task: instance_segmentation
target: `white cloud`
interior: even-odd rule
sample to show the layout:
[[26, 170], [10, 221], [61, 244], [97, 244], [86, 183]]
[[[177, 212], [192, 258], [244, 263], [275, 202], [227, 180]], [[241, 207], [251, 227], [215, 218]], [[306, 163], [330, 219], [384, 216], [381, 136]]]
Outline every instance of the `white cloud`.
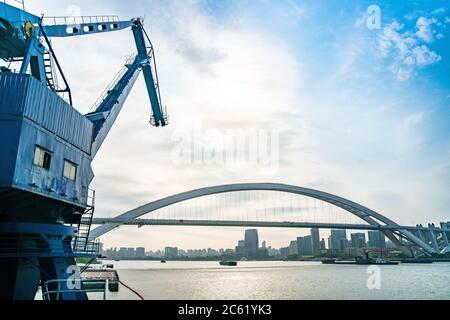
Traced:
[[423, 45], [422, 46], [418, 46], [412, 49], [413, 53], [411, 57], [409, 58], [415, 59], [416, 64], [420, 67], [423, 67], [428, 65], [433, 64], [443, 59], [442, 58], [442, 57], [437, 54], [429, 49], [427, 46]]
[[436, 9], [431, 13], [436, 14], [445, 13], [447, 11], [446, 8], [442, 7]]
[[441, 56], [429, 48], [427, 44], [431, 43], [436, 38], [441, 40], [444, 36], [440, 33], [434, 36], [435, 32], [431, 27], [438, 22], [435, 18], [428, 19], [420, 16], [417, 21], [415, 30], [404, 30], [405, 26], [396, 21], [386, 26], [383, 30], [378, 39], [378, 49], [382, 57], [387, 58], [392, 58], [393, 61], [388, 68], [396, 75], [397, 79], [404, 81], [409, 79], [415, 74], [417, 69], [423, 68], [443, 60]]
[[413, 132], [416, 127], [422, 123], [424, 119], [424, 114], [420, 112], [419, 113], [415, 113], [408, 116], [402, 121], [401, 126], [402, 131], [408, 133]]
[[428, 19], [424, 17], [421, 17], [417, 20], [416, 25], [417, 30], [416, 32], [416, 36], [424, 41], [428, 43], [432, 42], [434, 39], [434, 33], [432, 29], [432, 25], [437, 23], [437, 19], [433, 18]]
[[397, 155], [400, 159], [404, 159], [413, 158], [417, 156], [417, 152], [419, 152], [423, 144], [423, 135], [421, 129], [425, 119], [425, 116], [423, 112], [416, 112], [408, 115], [400, 121], [398, 129], [396, 136], [397, 150]]

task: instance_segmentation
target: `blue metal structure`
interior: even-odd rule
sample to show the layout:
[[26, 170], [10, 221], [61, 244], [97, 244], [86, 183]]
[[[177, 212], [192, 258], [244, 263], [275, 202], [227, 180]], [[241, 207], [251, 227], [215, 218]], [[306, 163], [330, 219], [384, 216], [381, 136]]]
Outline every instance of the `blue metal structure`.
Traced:
[[[0, 299], [34, 299], [39, 284], [55, 280], [59, 281], [79, 276], [70, 272], [77, 256], [94, 254], [94, 247], [88, 241], [94, 206], [94, 196], [90, 193], [89, 186], [94, 176], [91, 166], [92, 161], [104, 142], [140, 72], [144, 73], [153, 114], [149, 123], [155, 126], [165, 126], [169, 123], [162, 105], [152, 45], [144, 29], [142, 18], [135, 18], [129, 21], [121, 21], [116, 17], [81, 17], [45, 18], [36, 16], [18, 7], [1, 2], [0, 7], [0, 58], [8, 64], [0, 69], [0, 184], [0, 282], [2, 286]], [[51, 37], [73, 37], [121, 30], [131, 28], [136, 43], [137, 55], [127, 63], [95, 105], [89, 114], [83, 115], [74, 108], [70, 88], [51, 44]], [[59, 299], [67, 300], [88, 298], [83, 291], [72, 292], [63, 286]], [[10, 69], [12, 64], [21, 64], [17, 73]]]

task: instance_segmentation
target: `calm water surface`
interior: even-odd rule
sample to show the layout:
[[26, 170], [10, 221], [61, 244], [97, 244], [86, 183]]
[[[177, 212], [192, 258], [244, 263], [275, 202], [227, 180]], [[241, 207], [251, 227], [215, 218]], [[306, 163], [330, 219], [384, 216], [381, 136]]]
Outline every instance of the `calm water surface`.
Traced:
[[[401, 264], [397, 266], [380, 266], [381, 276], [381, 290], [369, 290], [367, 286], [368, 277], [367, 266], [337, 265], [324, 265], [314, 262], [240, 262], [238, 267], [222, 267], [216, 262], [170, 262], [166, 264], [150, 261], [104, 261], [114, 264], [122, 281], [136, 290], [147, 300], [186, 300], [221, 299], [225, 300], [260, 299], [374, 299], [450, 299], [450, 263], [421, 264]], [[117, 300], [136, 299], [135, 295], [121, 285], [119, 293], [108, 293], [108, 299]]]

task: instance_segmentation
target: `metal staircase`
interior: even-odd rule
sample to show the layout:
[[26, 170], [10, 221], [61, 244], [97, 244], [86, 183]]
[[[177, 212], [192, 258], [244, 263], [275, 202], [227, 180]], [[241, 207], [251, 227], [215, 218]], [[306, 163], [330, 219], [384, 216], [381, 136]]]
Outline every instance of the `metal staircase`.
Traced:
[[77, 234], [72, 241], [72, 249], [75, 254], [86, 255], [93, 255], [95, 256], [99, 254], [99, 250], [98, 242], [89, 241], [91, 226], [95, 209], [95, 191], [90, 190], [88, 197], [88, 206], [84, 212], [79, 215], [81, 215], [80, 220], [77, 227]]
[[82, 215], [79, 223], [77, 228], [78, 232], [74, 242], [73, 249], [74, 253], [83, 252], [88, 252], [89, 237], [92, 220], [94, 212], [94, 207], [89, 207]]

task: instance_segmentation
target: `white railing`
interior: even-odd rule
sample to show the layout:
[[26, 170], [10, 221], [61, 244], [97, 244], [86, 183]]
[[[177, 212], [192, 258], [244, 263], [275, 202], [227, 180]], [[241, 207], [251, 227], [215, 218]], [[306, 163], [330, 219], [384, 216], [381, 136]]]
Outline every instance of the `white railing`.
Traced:
[[99, 97], [95, 102], [89, 111], [89, 113], [93, 112], [98, 109], [98, 108], [106, 98], [109, 94], [112, 89], [116, 86], [118, 82], [124, 75], [127, 71], [129, 65], [133, 64], [136, 58], [136, 55], [132, 55], [128, 57], [127, 57], [125, 65], [120, 70]]
[[2, 1], [6, 4], [9, 4], [15, 6], [15, 7], [19, 7], [24, 10], [25, 10], [25, 5], [24, 0], [4, 0]]
[[[108, 280], [80, 280], [81, 286], [95, 285], [101, 287], [97, 289], [64, 289], [67, 283], [67, 280], [50, 280], [44, 283], [42, 290], [42, 294], [43, 300], [47, 301], [52, 300], [61, 300], [63, 294], [67, 294], [86, 293], [84, 294], [93, 293], [103, 293], [103, 300], [106, 300], [106, 297], [108, 285]], [[56, 289], [51, 289], [50, 286], [56, 286]]]
[[120, 21], [119, 17], [115, 15], [108, 15], [104, 16], [64, 16], [44, 17], [43, 19], [44, 25], [76, 25], [80, 24], [99, 23], [111, 23]]

